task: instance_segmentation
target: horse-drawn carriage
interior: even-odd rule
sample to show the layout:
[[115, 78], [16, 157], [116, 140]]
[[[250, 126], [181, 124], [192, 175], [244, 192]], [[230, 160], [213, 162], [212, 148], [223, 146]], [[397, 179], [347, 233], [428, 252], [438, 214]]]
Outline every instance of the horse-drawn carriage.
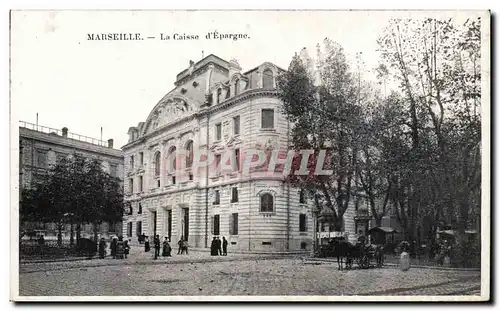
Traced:
[[373, 245], [375, 244], [366, 245], [358, 243], [350, 246], [350, 252], [347, 257], [346, 264], [346, 268], [351, 269], [355, 261], [359, 268], [365, 269], [376, 266], [377, 267], [383, 267], [384, 257], [381, 245]]
[[384, 262], [383, 246], [372, 244], [366, 245], [363, 243], [359, 243], [353, 244], [341, 238], [334, 238], [329, 241], [328, 245], [324, 245], [320, 250], [319, 255], [322, 257], [337, 257], [338, 264], [340, 271], [343, 267], [344, 262], [346, 268], [351, 270], [355, 262], [359, 268], [366, 269], [372, 267], [382, 267]]

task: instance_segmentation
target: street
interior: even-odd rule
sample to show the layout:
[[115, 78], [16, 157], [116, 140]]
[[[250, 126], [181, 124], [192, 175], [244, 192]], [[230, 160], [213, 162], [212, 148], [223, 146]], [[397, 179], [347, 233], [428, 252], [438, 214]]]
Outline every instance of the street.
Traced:
[[218, 257], [212, 258], [205, 254], [195, 254], [187, 256], [175, 255], [167, 260], [144, 262], [118, 261], [110, 259], [88, 261], [78, 263], [20, 264], [20, 296], [173, 296], [186, 295], [190, 296], [211, 295], [215, 296], [236, 295], [277, 295], [281, 296], [290, 295], [338, 296], [345, 295], [480, 295], [480, 272], [411, 268], [408, 272], [403, 272], [393, 266], [361, 270], [338, 271], [336, 263], [311, 261], [306, 258], [254, 258], [247, 256]]

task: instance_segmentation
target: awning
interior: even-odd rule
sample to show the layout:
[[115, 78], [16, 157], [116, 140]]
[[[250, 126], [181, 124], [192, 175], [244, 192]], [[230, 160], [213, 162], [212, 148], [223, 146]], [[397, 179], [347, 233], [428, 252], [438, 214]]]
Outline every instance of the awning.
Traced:
[[390, 227], [386, 227], [380, 226], [382, 227], [376, 227], [372, 228], [369, 230], [368, 231], [369, 234], [373, 232], [391, 233], [393, 233], [397, 232], [396, 230]]
[[[456, 232], [455, 230], [443, 230], [441, 231], [437, 231], [438, 234], [442, 234], [454, 236]], [[465, 230], [465, 234], [476, 234], [477, 232], [478, 231], [472, 230]]]

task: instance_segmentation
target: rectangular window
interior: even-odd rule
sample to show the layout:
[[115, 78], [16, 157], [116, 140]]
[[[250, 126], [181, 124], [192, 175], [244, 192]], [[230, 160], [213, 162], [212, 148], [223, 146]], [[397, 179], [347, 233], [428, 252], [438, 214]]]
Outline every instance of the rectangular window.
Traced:
[[129, 178], [129, 193], [132, 194], [133, 194], [134, 189], [134, 185], [132, 177], [130, 180]]
[[262, 109], [261, 114], [261, 128], [269, 129], [273, 129], [274, 127], [274, 109]]
[[236, 165], [236, 170], [239, 171], [240, 169], [240, 160], [241, 162], [240, 155], [240, 151], [239, 149], [235, 149], [235, 153]]
[[240, 133], [240, 116], [237, 116], [233, 118], [233, 129], [234, 135], [239, 135]]
[[220, 192], [219, 190], [215, 190], [214, 200], [213, 205], [219, 205], [220, 203]]
[[176, 183], [176, 177], [174, 176], [172, 176], [172, 185], [175, 185]]
[[130, 159], [130, 167], [132, 171], [134, 168], [134, 156], [131, 156]]
[[235, 203], [238, 202], [238, 191], [237, 187], [233, 187], [232, 190], [232, 192], [231, 203]]
[[117, 232], [117, 223], [115, 222], [109, 222], [108, 225], [108, 232]]
[[143, 165], [143, 162], [144, 156], [143, 152], [140, 152], [139, 155], [139, 165]]
[[38, 167], [45, 168], [47, 165], [47, 153], [43, 151], [39, 150], [37, 152], [37, 161]]
[[213, 235], [219, 235], [220, 233], [220, 215], [214, 215], [213, 218]]
[[132, 222], [128, 222], [127, 227], [127, 235], [128, 237], [132, 237]]
[[143, 204], [139, 203], [138, 208], [138, 214], [142, 214], [142, 205]]
[[192, 181], [193, 179], [193, 174], [191, 173], [189, 173], [189, 181]]
[[299, 196], [299, 203], [304, 204], [306, 203], [305, 192], [303, 189], [300, 189]]
[[229, 234], [232, 235], [238, 235], [238, 213], [232, 213], [230, 218], [229, 229], [230, 230]]
[[302, 232], [306, 232], [307, 230], [307, 219], [306, 214], [300, 214], [299, 217], [299, 231]]
[[136, 236], [140, 236], [142, 233], [142, 221], [137, 221], [136, 226]]
[[217, 141], [221, 140], [222, 136], [222, 127], [221, 123], [219, 123], [215, 125], [215, 138]]
[[138, 188], [139, 186], [139, 192], [142, 192], [143, 190], [143, 176], [139, 176], [139, 183]]

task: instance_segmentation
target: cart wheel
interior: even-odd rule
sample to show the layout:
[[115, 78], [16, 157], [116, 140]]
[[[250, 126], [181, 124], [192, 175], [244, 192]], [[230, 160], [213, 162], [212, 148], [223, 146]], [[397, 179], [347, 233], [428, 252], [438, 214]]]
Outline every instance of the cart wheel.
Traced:
[[361, 263], [360, 264], [361, 268], [365, 268], [363, 269], [369, 268], [369, 262], [370, 264], [369, 258], [365, 255], [364, 254], [361, 260]]
[[347, 258], [346, 261], [346, 268], [348, 269], [352, 269], [353, 261], [353, 259], [351, 258]]

